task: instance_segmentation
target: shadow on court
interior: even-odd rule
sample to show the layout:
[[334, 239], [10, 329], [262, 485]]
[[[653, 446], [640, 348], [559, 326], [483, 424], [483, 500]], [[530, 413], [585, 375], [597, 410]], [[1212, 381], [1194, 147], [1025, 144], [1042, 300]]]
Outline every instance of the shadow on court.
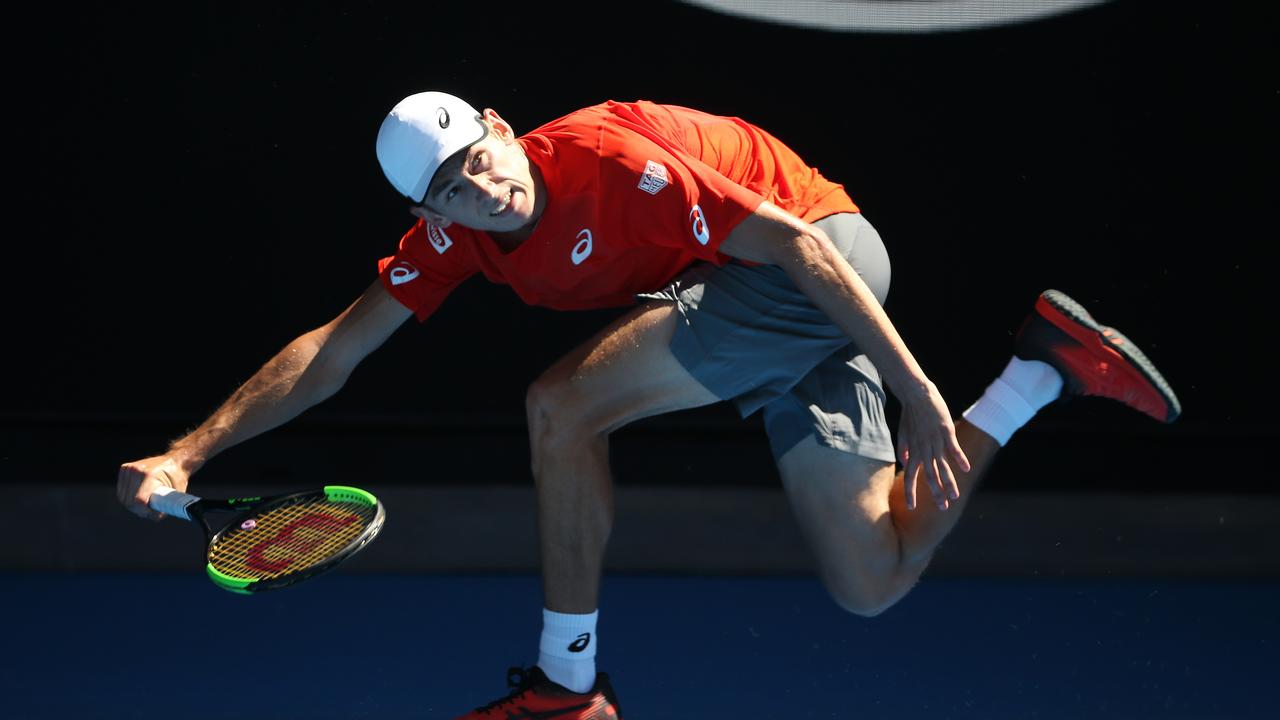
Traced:
[[[1268, 696], [1280, 650], [1280, 584], [1232, 582], [977, 580], [926, 580], [899, 605], [874, 620], [844, 614], [830, 602], [816, 580], [805, 578], [714, 578], [614, 575], [604, 580], [599, 665], [612, 676], [627, 720], [714, 718], [930, 718], [1268, 718], [1274, 703]], [[542, 601], [536, 576], [393, 576], [339, 573], [275, 593], [243, 598], [219, 590], [198, 574], [3, 574], [0, 583], [9, 620], [3, 676], [8, 718], [450, 718], [502, 694], [506, 666], [534, 662]]]

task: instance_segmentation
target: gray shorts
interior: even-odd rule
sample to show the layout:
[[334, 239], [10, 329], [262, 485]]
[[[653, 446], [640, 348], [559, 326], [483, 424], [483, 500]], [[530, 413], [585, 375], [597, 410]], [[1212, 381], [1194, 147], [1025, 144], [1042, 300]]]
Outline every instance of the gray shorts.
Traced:
[[[809, 435], [826, 447], [891, 463], [896, 454], [885, 412], [885, 395], [878, 370], [850, 341], [847, 335], [805, 296], [777, 266], [703, 263], [691, 267], [664, 289], [641, 297], [675, 302], [681, 316], [670, 346], [674, 356], [696, 379], [718, 397], [735, 403], [743, 418], [763, 408], [765, 425], [775, 461]], [[861, 214], [842, 213], [813, 223], [823, 230], [883, 304], [889, 288], [890, 262], [879, 234]]]

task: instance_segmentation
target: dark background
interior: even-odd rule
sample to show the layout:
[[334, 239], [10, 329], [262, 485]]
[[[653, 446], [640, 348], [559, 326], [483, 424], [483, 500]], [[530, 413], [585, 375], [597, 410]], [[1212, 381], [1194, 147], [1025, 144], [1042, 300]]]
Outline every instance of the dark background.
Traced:
[[[407, 93], [439, 88], [498, 111], [522, 133], [576, 108], [610, 99], [652, 99], [745, 118], [769, 129], [847, 190], [884, 235], [896, 267], [887, 310], [957, 414], [979, 395], [1010, 355], [1012, 333], [1043, 287], [1062, 289], [1145, 348], [1182, 397], [1185, 416], [1167, 428], [1112, 403], [1081, 401], [1051, 406], [1013, 442], [986, 486], [998, 490], [1273, 492], [1270, 453], [1280, 439], [1271, 371], [1277, 75], [1274, 17], [1222, 5], [1115, 2], [1063, 17], [998, 29], [927, 35], [852, 34], [767, 25], [673, 3], [575, 5], [366, 3], [323, 10], [282, 3], [182, 4], [143, 9], [50, 7], [11, 21], [9, 116], [11, 236], [5, 250], [8, 378], [0, 408], [0, 480], [112, 484], [118, 463], [152, 454], [202, 419], [285, 342], [336, 315], [375, 278], [375, 260], [391, 253], [412, 219], [376, 164], [374, 138], [385, 112]], [[619, 311], [560, 313], [522, 306], [508, 289], [476, 279], [464, 285], [424, 327], [411, 322], [363, 364], [342, 393], [285, 428], [228, 452], [201, 472], [208, 482], [278, 480], [527, 483], [522, 394], [541, 370]], [[613, 449], [620, 483], [773, 485], [775, 478], [759, 423], [718, 406], [646, 421], [618, 433]]]

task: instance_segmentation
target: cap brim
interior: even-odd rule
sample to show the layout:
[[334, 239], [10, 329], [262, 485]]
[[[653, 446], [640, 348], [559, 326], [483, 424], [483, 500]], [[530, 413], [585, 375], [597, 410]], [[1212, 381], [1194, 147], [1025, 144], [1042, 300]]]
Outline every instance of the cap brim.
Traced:
[[481, 127], [479, 136], [475, 139], [452, 153], [441, 161], [424, 188], [421, 198], [414, 199], [411, 195], [409, 199], [420, 204], [424, 202], [426, 197], [430, 194], [431, 186], [435, 180], [440, 168], [444, 167], [453, 158], [459, 154], [464, 153], [477, 143], [482, 141], [489, 135], [489, 129], [488, 124], [484, 121], [482, 116], [477, 115], [476, 120]]

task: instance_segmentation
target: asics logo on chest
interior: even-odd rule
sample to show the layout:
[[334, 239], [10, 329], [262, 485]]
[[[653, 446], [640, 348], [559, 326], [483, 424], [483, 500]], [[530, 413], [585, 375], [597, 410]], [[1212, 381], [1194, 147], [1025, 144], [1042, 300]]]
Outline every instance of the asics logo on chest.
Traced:
[[700, 205], [695, 204], [689, 214], [689, 218], [693, 235], [699, 244], [704, 245], [708, 244], [710, 237], [710, 231], [705, 217]]
[[571, 260], [574, 265], [580, 265], [591, 254], [593, 247], [593, 240], [591, 230], [584, 227], [577, 235], [577, 242], [574, 246], [571, 252]]

